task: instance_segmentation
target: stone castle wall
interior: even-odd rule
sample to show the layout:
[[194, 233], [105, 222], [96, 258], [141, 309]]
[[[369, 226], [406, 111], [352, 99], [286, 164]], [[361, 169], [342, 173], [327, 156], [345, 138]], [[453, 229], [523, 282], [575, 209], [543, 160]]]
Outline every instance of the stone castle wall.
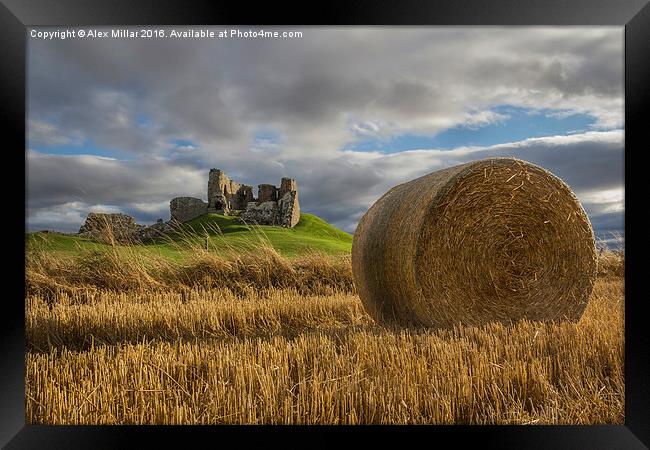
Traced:
[[234, 210], [244, 210], [249, 202], [254, 200], [252, 186], [238, 183], [226, 176], [224, 172], [219, 169], [211, 169], [209, 173], [208, 184], [208, 211], [226, 214]]
[[209, 205], [200, 199], [191, 197], [176, 197], [170, 201], [170, 212], [171, 220], [183, 223], [190, 220], [205, 214]]
[[278, 203], [278, 225], [291, 228], [295, 226], [300, 221], [300, 207], [298, 201], [298, 190], [292, 190], [286, 192], [281, 198]]
[[230, 215], [240, 210], [242, 220], [247, 223], [293, 227], [298, 223], [300, 216], [300, 210], [298, 200], [298, 190], [296, 181], [289, 178], [282, 178], [280, 188], [270, 184], [258, 184], [258, 198], [253, 197], [253, 186], [241, 184], [232, 180], [221, 170], [216, 168], [209, 171], [207, 191], [208, 197], [207, 204], [200, 199], [189, 197], [180, 197], [173, 199], [170, 205], [170, 212], [178, 221], [183, 222], [208, 212]]
[[258, 187], [258, 196], [257, 203], [272, 202], [277, 202], [278, 198], [278, 192], [277, 188], [273, 185], [269, 184], [260, 184]]

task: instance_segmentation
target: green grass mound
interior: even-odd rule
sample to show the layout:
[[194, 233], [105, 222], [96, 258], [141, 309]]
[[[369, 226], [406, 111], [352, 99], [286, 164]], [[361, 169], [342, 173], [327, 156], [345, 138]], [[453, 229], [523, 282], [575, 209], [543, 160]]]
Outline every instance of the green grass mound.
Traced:
[[[313, 252], [320, 252], [328, 254], [350, 254], [353, 236], [338, 229], [315, 215], [302, 213], [298, 224], [293, 229], [270, 226], [251, 226], [240, 223], [238, 218], [215, 214], [207, 214], [184, 224], [178, 232], [155, 239], [145, 244], [130, 246], [131, 250], [154, 251], [166, 257], [177, 259], [197, 248], [206, 248], [206, 241], [208, 250], [223, 254], [251, 252], [258, 248], [271, 246], [284, 256], [297, 256]], [[100, 250], [109, 246], [92, 240], [72, 235], [39, 232], [26, 234], [26, 247], [28, 251], [38, 248], [65, 254], [74, 254], [82, 250]]]

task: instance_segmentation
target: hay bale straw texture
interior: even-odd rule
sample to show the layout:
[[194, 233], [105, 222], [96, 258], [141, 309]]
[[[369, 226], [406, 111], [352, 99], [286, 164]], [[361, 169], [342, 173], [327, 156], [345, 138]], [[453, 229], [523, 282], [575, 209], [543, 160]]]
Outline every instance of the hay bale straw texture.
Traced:
[[476, 161], [434, 172], [392, 188], [373, 205], [360, 220], [353, 239], [352, 262], [355, 285], [365, 308], [376, 321], [436, 327], [450, 327], [457, 324], [478, 325], [490, 322], [512, 322], [522, 319], [537, 321], [579, 320], [586, 306], [597, 274], [597, 259], [594, 236], [588, 217], [570, 188], [562, 180], [540, 167], [514, 158], [495, 158]]

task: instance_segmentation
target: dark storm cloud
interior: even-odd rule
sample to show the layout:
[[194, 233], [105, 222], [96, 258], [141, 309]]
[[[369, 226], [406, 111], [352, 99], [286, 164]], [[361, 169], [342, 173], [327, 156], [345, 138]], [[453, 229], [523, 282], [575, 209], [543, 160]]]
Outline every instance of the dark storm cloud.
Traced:
[[81, 133], [98, 147], [114, 149], [137, 154], [165, 151], [166, 140], [180, 136], [229, 138], [238, 133], [238, 124], [229, 114], [229, 107], [220, 99], [219, 82], [219, 71], [204, 45], [193, 45], [189, 42], [175, 41], [160, 43], [143, 40], [102, 40], [96, 41], [69, 40], [52, 42], [30, 41], [28, 106], [30, 118], [41, 118], [54, 124], [64, 131]]
[[28, 208], [40, 208], [75, 201], [91, 204], [128, 205], [134, 203], [153, 203], [169, 200], [170, 195], [178, 196], [183, 194], [200, 196], [203, 192], [203, 185], [200, 181], [203, 172], [193, 167], [156, 159], [148, 159], [133, 161], [124, 161], [93, 156], [61, 155], [46, 155], [30, 151], [27, 158], [28, 175]]
[[[231, 146], [246, 146], [242, 134], [258, 125], [273, 124], [287, 133], [287, 147], [313, 141], [312, 151], [336, 151], [325, 137], [335, 134], [339, 144], [354, 137], [344, 129], [350, 120], [371, 120], [382, 126], [383, 133], [416, 130], [432, 132], [463, 122], [465, 111], [504, 103], [569, 108], [600, 115], [603, 122], [622, 121], [622, 110], [612, 117], [604, 112], [614, 105], [622, 106], [622, 32], [616, 29], [546, 28], [469, 29], [393, 28], [348, 30], [305, 27], [302, 40], [99, 40], [29, 41], [29, 118], [52, 122], [67, 132], [81, 132], [101, 145], [118, 147], [136, 153], [165, 150], [160, 136], [187, 135], [207, 142], [227, 140]], [[129, 108], [120, 127], [110, 130], [111, 118], [122, 108]], [[137, 116], [147, 116], [155, 126], [144, 128], [138, 126]], [[116, 95], [116, 103], [97, 100], [106, 92]]]
[[560, 139], [532, 139], [524, 146], [512, 146], [506, 145], [498, 146], [472, 154], [473, 159], [477, 158], [501, 156], [505, 157], [512, 156], [522, 159], [546, 168], [568, 183], [577, 192], [597, 189], [604, 190], [613, 188], [621, 185], [624, 172], [624, 159], [622, 139], [617, 142], [595, 142], [586, 135], [586, 140], [572, 142], [570, 138], [564, 140]]

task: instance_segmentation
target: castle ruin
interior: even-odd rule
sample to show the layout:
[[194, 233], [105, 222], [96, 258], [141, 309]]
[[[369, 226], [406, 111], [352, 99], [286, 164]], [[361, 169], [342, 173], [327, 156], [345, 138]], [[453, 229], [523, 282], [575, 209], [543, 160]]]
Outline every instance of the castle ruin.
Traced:
[[207, 213], [215, 213], [227, 215], [239, 215], [243, 222], [250, 224], [282, 226], [291, 228], [297, 224], [300, 218], [300, 211], [297, 184], [295, 180], [283, 177], [279, 188], [270, 184], [258, 184], [258, 198], [253, 197], [253, 186], [241, 184], [232, 180], [221, 170], [216, 168], [210, 170], [208, 180], [207, 203], [200, 199], [191, 197], [176, 197], [170, 201], [170, 212], [172, 220], [182, 223]]
[[240, 217], [242, 222], [253, 225], [269, 225], [293, 228], [300, 219], [297, 184], [295, 180], [288, 178], [282, 178], [280, 188], [270, 184], [259, 184], [258, 189], [258, 197], [254, 198], [252, 186], [240, 184], [231, 180], [219, 169], [210, 169], [208, 181], [208, 202], [192, 197], [175, 197], [170, 202], [170, 220], [164, 223], [161, 218], [154, 224], [147, 226], [136, 224], [134, 217], [119, 213], [89, 213], [84, 223], [77, 234], [83, 237], [110, 242], [131, 243], [149, 240], [173, 232], [179, 223], [183, 223], [208, 213], [215, 213]]

